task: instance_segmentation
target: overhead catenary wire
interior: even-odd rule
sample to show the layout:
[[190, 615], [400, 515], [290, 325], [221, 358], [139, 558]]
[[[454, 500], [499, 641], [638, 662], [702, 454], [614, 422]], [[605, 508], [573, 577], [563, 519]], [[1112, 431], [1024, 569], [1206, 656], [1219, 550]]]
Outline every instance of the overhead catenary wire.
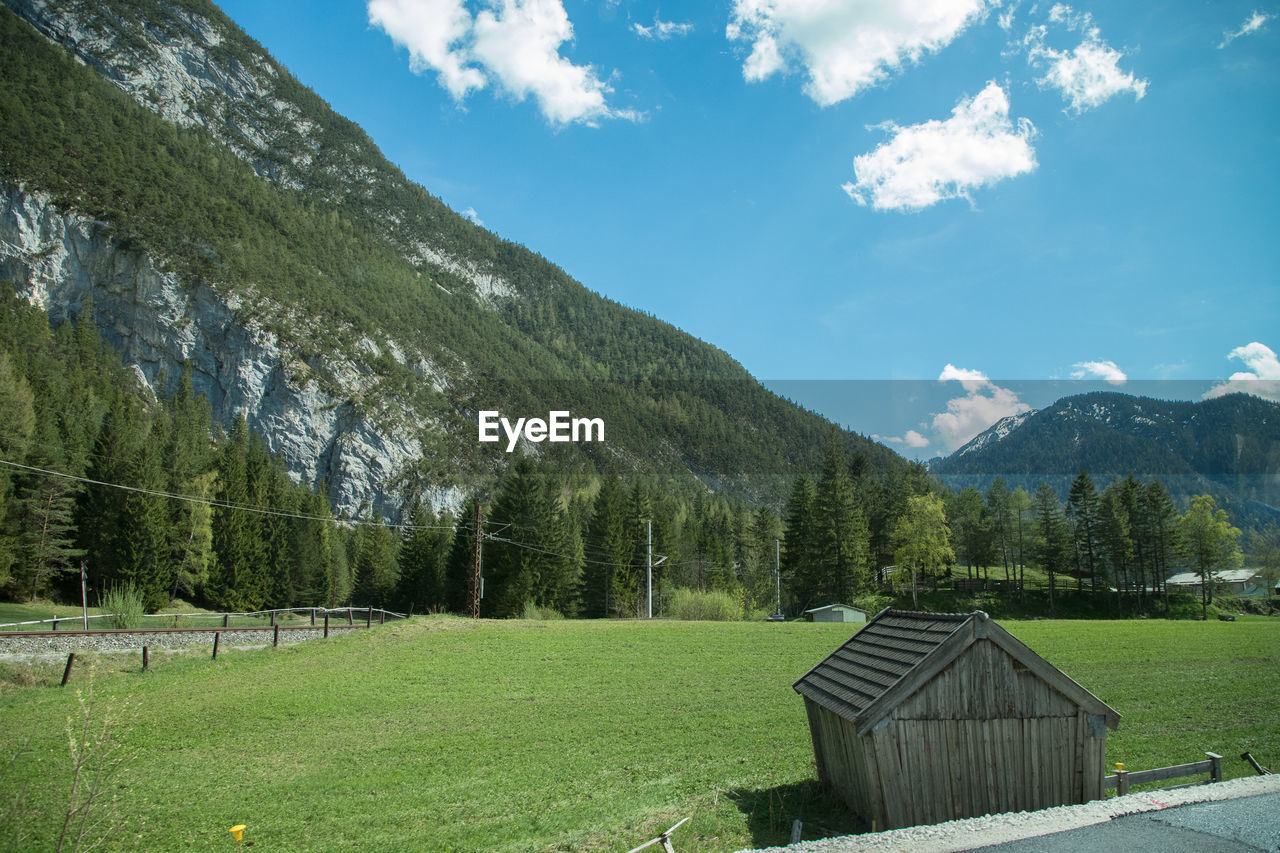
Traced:
[[[292, 512], [264, 507], [236, 504], [219, 500], [109, 482], [0, 459], [0, 465], [35, 473], [87, 484], [236, 511], [300, 520], [337, 523], [402, 530], [474, 530], [475, 522], [460, 522], [456, 525], [422, 525], [407, 523], [396, 524], [372, 519], [352, 519]], [[485, 532], [484, 539], [567, 560], [575, 560], [574, 556]], [[713, 561], [695, 560], [666, 563], [670, 568], [695, 565], [706, 571], [734, 571]], [[621, 568], [633, 566], [632, 562], [605, 561], [588, 558], [584, 554], [582, 561], [588, 564]], [[480, 526], [496, 525], [499, 533], [509, 528], [531, 529], [513, 522], [496, 522], [484, 520]]]
[[388, 522], [370, 519], [350, 519], [293, 512], [257, 506], [241, 505], [215, 499], [132, 486], [93, 479], [0, 459], [0, 465], [87, 484], [232, 510], [300, 520], [329, 522], [397, 529], [453, 530], [454, 526], [438, 525], [393, 524]]

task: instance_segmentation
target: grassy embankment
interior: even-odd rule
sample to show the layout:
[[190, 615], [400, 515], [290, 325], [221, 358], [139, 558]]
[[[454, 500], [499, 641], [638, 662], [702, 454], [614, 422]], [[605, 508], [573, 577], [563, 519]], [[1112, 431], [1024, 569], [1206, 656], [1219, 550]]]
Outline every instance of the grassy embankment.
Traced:
[[[132, 758], [114, 788], [120, 828], [101, 849], [232, 850], [228, 826], [247, 823], [246, 841], [263, 850], [465, 850], [628, 849], [685, 817], [693, 818], [676, 833], [680, 851], [732, 849], [786, 840], [794, 816], [810, 830], [855, 831], [859, 828], [817, 792], [803, 706], [789, 684], [849, 635], [846, 626], [785, 623], [480, 622], [432, 616], [289, 648], [172, 656], [142, 675], [138, 656], [100, 656], [94, 691], [130, 708], [119, 732]], [[1120, 730], [1109, 737], [1107, 758], [1137, 769], [1198, 760], [1205, 749], [1223, 754], [1228, 776], [1252, 773], [1236, 756], [1248, 749], [1265, 763], [1280, 763], [1280, 620], [1242, 622], [1009, 622], [1007, 628], [1123, 714]], [[0, 763], [1, 848], [13, 837], [12, 793], [26, 791], [20, 813], [29, 837], [21, 849], [50, 849], [60, 827], [70, 780], [65, 721], [77, 711], [75, 691], [56, 687], [61, 667], [51, 662], [26, 674], [37, 685], [0, 693], [0, 732], [8, 752]], [[24, 740], [30, 750], [2, 770]], [[85, 689], [87, 672], [79, 670], [72, 682]]]

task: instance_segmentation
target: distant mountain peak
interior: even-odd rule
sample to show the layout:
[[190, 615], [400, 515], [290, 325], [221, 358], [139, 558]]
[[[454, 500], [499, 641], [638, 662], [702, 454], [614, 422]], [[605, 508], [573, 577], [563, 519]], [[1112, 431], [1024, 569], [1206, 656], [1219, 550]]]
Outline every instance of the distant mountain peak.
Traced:
[[953, 454], [958, 457], [966, 454], [978, 452], [989, 445], [1000, 441], [1006, 438], [1016, 429], [1026, 423], [1028, 419], [1038, 414], [1039, 410], [1032, 409], [1028, 411], [1004, 417], [972, 439]]

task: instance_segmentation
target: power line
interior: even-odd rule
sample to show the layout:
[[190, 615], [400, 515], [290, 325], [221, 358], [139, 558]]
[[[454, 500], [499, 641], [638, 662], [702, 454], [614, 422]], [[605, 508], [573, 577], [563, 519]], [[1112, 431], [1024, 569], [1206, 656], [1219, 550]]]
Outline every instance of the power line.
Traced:
[[31, 466], [0, 459], [1, 465], [82, 483], [215, 507], [277, 517], [314, 521], [341, 523], [397, 529], [454, 530], [452, 526], [436, 525], [391, 524], [387, 522], [367, 519], [343, 519], [330, 516], [319, 516], [255, 506], [240, 505], [213, 499], [118, 484]]

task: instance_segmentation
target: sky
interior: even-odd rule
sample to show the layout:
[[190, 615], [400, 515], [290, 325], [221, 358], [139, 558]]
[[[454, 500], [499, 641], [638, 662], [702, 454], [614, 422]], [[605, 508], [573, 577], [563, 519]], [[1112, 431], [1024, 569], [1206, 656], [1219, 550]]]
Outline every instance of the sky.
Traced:
[[947, 454], [1000, 417], [1046, 406], [1061, 395], [1098, 388], [1192, 400], [1238, 388], [1280, 401], [1280, 7], [1266, 2], [1032, 3], [1015, 0], [724, 0], [695, 4], [629, 0], [223, 0], [222, 10], [335, 109], [362, 126], [392, 162], [459, 213], [547, 257], [593, 291], [664, 320], [726, 351], [777, 392], [918, 459]]

